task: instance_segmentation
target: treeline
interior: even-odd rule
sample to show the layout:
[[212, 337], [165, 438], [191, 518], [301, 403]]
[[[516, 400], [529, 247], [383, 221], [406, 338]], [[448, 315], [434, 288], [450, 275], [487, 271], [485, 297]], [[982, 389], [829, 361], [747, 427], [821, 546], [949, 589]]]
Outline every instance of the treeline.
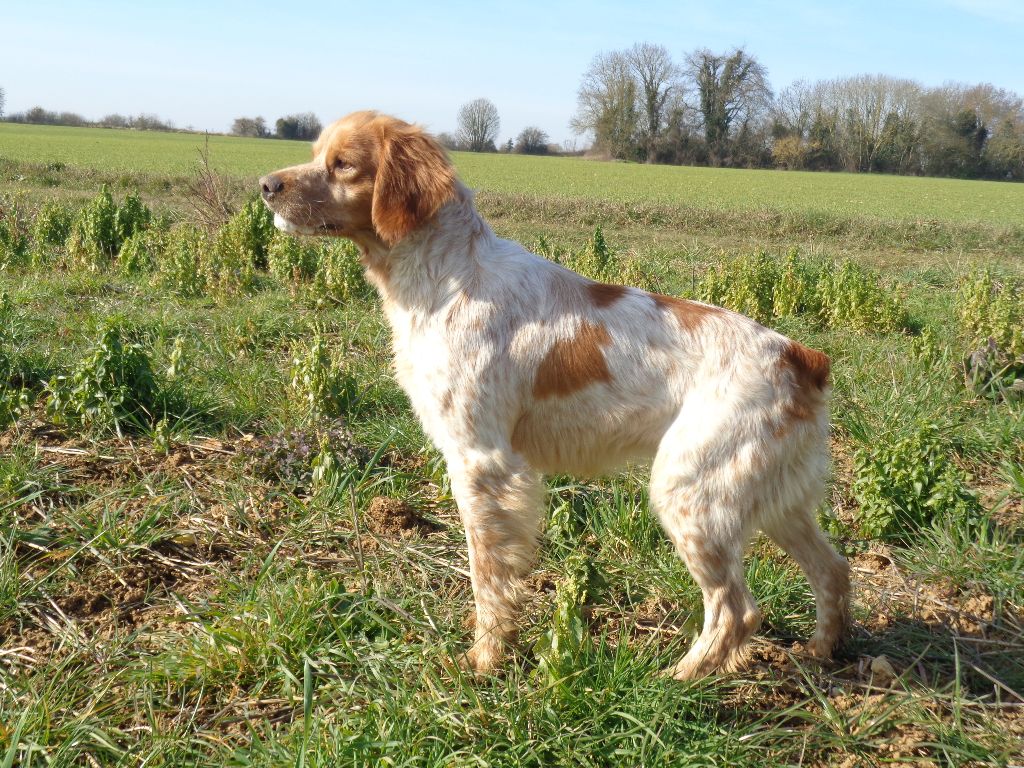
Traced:
[[[172, 131], [178, 130], [171, 121], [164, 120], [153, 114], [125, 115], [113, 113], [94, 121], [74, 112], [66, 111], [51, 111], [38, 106], [22, 112], [3, 115], [0, 99], [0, 117], [9, 122], [33, 124], [81, 127], [123, 128], [139, 130]], [[234, 121], [230, 133], [239, 136], [312, 141], [318, 136], [323, 126], [314, 114], [307, 112], [278, 118], [272, 131], [262, 117], [251, 118], [241, 117]]]
[[642, 42], [626, 50], [601, 53], [594, 59], [581, 82], [572, 128], [593, 137], [593, 150], [614, 158], [644, 162], [741, 167], [762, 167], [1024, 180], [1024, 103], [1018, 94], [986, 84], [926, 87], [915, 81], [880, 75], [864, 75], [814, 82], [798, 81], [776, 93], [772, 91], [764, 65], [742, 48], [721, 54], [700, 48], [676, 62], [665, 47]]
[[107, 115], [96, 121], [91, 121], [77, 113], [66, 111], [52, 111], [36, 106], [24, 112], [10, 114], [3, 118], [6, 122], [80, 127], [130, 128], [140, 130], [172, 131], [176, 129], [173, 123], [152, 114], [141, 114], [134, 116], [127, 116], [115, 113]]
[[277, 138], [282, 139], [311, 141], [316, 139], [322, 129], [322, 125], [315, 114], [309, 112], [285, 116], [278, 119], [272, 132], [263, 117], [241, 117], [234, 120], [230, 133], [237, 136], [257, 138]]

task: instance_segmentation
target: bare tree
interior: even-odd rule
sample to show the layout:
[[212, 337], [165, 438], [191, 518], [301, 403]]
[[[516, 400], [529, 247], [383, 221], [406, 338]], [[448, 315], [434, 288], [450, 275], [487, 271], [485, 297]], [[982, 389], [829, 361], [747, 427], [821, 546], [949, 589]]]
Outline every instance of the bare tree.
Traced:
[[820, 102], [815, 86], [803, 80], [798, 80], [781, 91], [777, 96], [774, 102], [773, 119], [776, 125], [775, 132], [798, 137], [802, 139], [807, 136], [812, 124], [816, 108]]
[[107, 128], [125, 128], [129, 127], [129, 118], [118, 113], [112, 113], [106, 115], [101, 118], [98, 124], [102, 127]]
[[637, 89], [643, 115], [639, 132], [639, 137], [648, 162], [654, 162], [657, 143], [664, 127], [666, 105], [677, 85], [678, 67], [672, 60], [668, 50], [663, 46], [646, 43], [637, 43], [625, 55], [637, 83]]
[[4, 114], [5, 102], [5, 93], [4, 89], [0, 86], [0, 118], [2, 118]]
[[636, 139], [638, 131], [637, 86], [630, 63], [626, 55], [620, 52], [598, 53], [585, 73], [577, 95], [577, 111], [570, 124], [576, 134], [593, 133], [595, 147], [619, 159], [635, 157]]
[[828, 88], [835, 113], [841, 116], [840, 125], [842, 140], [840, 146], [848, 170], [865, 171], [877, 170], [878, 159], [885, 146], [890, 143], [901, 122], [909, 122], [914, 119], [921, 93], [921, 87], [914, 81], [879, 75], [861, 75], [832, 81]]
[[479, 98], [463, 105], [459, 110], [457, 138], [460, 145], [466, 149], [477, 152], [488, 151], [495, 151], [495, 144], [500, 128], [500, 120], [497, 108], [492, 102], [485, 98]]
[[448, 150], [456, 150], [460, 149], [457, 137], [449, 132], [442, 132], [435, 135], [435, 137], [442, 147]]
[[696, 89], [707, 145], [714, 164], [721, 165], [728, 155], [732, 136], [748, 132], [752, 121], [766, 110], [772, 95], [765, 68], [742, 48], [738, 48], [727, 54], [718, 55], [705, 48], [689, 54], [686, 60], [686, 72]]
[[521, 131], [516, 140], [513, 150], [516, 153], [537, 155], [542, 154], [547, 154], [549, 137], [544, 131], [535, 126], [528, 126]]
[[235, 118], [230, 132], [234, 135], [238, 136], [262, 138], [268, 137], [270, 134], [263, 117], [250, 118], [246, 117]]

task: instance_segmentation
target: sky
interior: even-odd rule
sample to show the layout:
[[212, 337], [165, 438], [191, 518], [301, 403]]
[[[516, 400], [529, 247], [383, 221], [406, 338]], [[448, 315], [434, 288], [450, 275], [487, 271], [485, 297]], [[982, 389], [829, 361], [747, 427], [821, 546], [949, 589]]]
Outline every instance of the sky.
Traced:
[[281, 115], [312, 110], [325, 124], [355, 109], [375, 108], [437, 131], [455, 131], [459, 106], [481, 96], [495, 102], [501, 118], [500, 144], [531, 124], [542, 128], [555, 143], [574, 139], [570, 124], [581, 78], [595, 55], [645, 42], [664, 45], [678, 62], [698, 47], [722, 53], [741, 45], [765, 66], [776, 91], [800, 78], [811, 81], [860, 74], [883, 74], [914, 79], [929, 87], [947, 82], [986, 82], [1024, 94], [1024, 0], [790, 0], [786, 3], [751, 0], [624, 2], [432, 2], [323, 2], [86, 0], [0, 0], [0, 87], [6, 91], [7, 114], [37, 106], [97, 119], [108, 113], [153, 113], [181, 127], [226, 132], [236, 116], [263, 116], [270, 125]]

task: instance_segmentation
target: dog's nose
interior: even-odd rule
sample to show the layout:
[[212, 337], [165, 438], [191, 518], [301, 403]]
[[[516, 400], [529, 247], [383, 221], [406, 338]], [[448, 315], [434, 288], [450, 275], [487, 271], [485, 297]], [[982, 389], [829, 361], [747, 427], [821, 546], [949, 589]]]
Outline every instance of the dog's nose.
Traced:
[[266, 199], [272, 198], [274, 194], [278, 193], [284, 188], [284, 182], [280, 177], [273, 174], [269, 174], [260, 179], [260, 183], [263, 197]]

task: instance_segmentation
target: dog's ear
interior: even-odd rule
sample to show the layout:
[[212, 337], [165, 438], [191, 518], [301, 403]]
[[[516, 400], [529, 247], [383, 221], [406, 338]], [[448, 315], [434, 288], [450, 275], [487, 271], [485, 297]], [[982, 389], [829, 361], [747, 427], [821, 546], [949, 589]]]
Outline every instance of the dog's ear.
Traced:
[[371, 217], [378, 236], [391, 247], [433, 216], [455, 194], [455, 174], [443, 150], [434, 139], [414, 125], [383, 125], [381, 140], [381, 148], [373, 195]]

